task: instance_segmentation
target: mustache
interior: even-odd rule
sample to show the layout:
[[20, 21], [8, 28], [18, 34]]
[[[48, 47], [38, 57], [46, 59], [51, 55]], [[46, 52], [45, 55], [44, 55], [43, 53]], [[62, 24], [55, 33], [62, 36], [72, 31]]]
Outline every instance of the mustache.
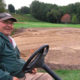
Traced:
[[13, 30], [15, 28], [11, 27], [6, 26], [8, 27], [4, 27], [4, 29]]

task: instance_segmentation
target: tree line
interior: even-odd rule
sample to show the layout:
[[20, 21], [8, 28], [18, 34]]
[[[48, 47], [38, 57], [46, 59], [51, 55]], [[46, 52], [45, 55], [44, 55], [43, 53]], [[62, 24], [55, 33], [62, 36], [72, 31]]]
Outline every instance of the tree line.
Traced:
[[[80, 3], [79, 2], [74, 4], [70, 4], [66, 6], [59, 6], [55, 4], [48, 4], [43, 2], [37, 1], [39, 0], [35, 0], [31, 3], [30, 7], [24, 6], [17, 10], [15, 10], [15, 7], [11, 4], [8, 5], [8, 10], [7, 11], [11, 12], [9, 13], [22, 14], [30, 14], [34, 17], [42, 21], [45, 21], [53, 23], [68, 23], [79, 24], [80, 22]], [[1, 3], [0, 9], [0, 13], [2, 10], [2, 13], [5, 9], [5, 5], [3, 0], [0, 0], [0, 5]]]
[[38, 0], [36, 0], [32, 2], [30, 6], [31, 14], [38, 19], [44, 21], [46, 21], [54, 23], [72, 23], [77, 24], [75, 23], [80, 23], [80, 3], [70, 4], [66, 6], [59, 6], [55, 4], [49, 4], [37, 1]]

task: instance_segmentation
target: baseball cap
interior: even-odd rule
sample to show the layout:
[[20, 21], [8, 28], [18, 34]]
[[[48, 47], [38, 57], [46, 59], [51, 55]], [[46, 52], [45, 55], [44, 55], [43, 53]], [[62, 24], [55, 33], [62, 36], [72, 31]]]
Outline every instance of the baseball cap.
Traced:
[[10, 19], [14, 21], [15, 22], [17, 22], [16, 18], [14, 18], [11, 14], [7, 13], [0, 13], [0, 20], [2, 20], [2, 21]]

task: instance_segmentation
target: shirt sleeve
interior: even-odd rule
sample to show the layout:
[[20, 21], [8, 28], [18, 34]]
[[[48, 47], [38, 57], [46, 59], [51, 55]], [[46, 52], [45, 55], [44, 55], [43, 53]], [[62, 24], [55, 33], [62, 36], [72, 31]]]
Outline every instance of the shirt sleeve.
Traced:
[[[10, 73], [7, 72], [2, 70], [1, 65], [0, 68], [0, 80], [12, 80], [12, 75], [11, 77]], [[0, 66], [1, 64], [1, 57], [3, 56], [1, 56], [3, 49], [4, 45], [2, 40], [0, 38]]]
[[7, 72], [4, 71], [0, 69], [0, 80], [12, 80], [13, 77]]
[[1, 38], [0, 36], [0, 56], [4, 47], [4, 43], [2, 39]]

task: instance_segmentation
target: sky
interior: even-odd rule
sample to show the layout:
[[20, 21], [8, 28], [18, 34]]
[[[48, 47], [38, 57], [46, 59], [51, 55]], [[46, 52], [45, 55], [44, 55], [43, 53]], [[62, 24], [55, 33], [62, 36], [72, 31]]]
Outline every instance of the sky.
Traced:
[[[14, 9], [18, 9], [24, 6], [25, 6], [29, 7], [32, 2], [33, 1], [35, 0], [4, 0], [7, 6], [9, 5], [7, 4], [11, 4], [16, 8]], [[57, 4], [59, 6], [65, 6], [72, 3], [80, 2], [80, 0], [38, 0], [38, 1], [46, 3], [55, 4]]]

